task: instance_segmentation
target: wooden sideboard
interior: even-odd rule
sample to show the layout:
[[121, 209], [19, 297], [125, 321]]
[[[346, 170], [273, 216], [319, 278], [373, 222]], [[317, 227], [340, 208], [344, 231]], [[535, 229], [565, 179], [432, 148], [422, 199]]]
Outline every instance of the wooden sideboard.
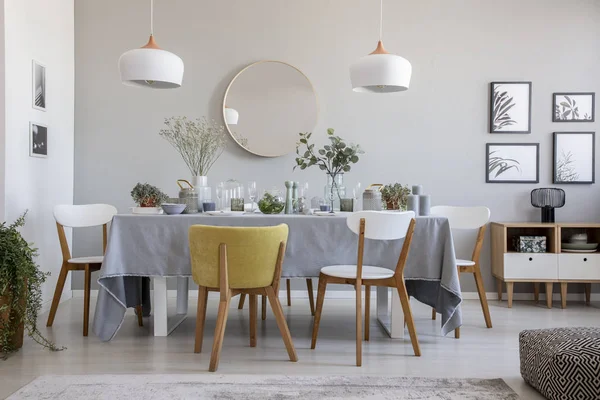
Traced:
[[[575, 233], [587, 233], [589, 243], [600, 243], [600, 224], [580, 223], [502, 223], [492, 222], [491, 227], [492, 253], [492, 273], [497, 281], [498, 300], [502, 300], [503, 288], [503, 282], [507, 284], [508, 308], [512, 307], [513, 295], [513, 288], [515, 283], [526, 282], [534, 284], [534, 297], [538, 302], [540, 283], [545, 283], [547, 307], [552, 308], [552, 292], [554, 283], [560, 283], [562, 309], [566, 308], [568, 283], [585, 283], [586, 304], [590, 302], [591, 290], [591, 284], [600, 282], [600, 252], [590, 253], [567, 253], [562, 251], [561, 242], [567, 242], [570, 236]], [[521, 253], [513, 250], [513, 240], [514, 236], [546, 236], [547, 253]]]

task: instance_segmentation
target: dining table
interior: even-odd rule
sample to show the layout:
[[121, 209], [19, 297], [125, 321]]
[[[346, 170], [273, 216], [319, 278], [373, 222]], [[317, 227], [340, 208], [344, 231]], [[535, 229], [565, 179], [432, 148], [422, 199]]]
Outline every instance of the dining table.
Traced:
[[[186, 318], [188, 311], [189, 281], [191, 269], [188, 239], [188, 228], [193, 225], [230, 226], [270, 226], [284, 223], [290, 227], [282, 271], [282, 278], [317, 278], [323, 266], [356, 263], [358, 236], [347, 227], [346, 220], [348, 213], [337, 212], [323, 215], [282, 214], [270, 215], [256, 213], [211, 215], [205, 213], [173, 215], [116, 214], [111, 223], [107, 245], [98, 281], [99, 289], [92, 330], [102, 341], [110, 341], [115, 337], [124, 320], [127, 309], [142, 305], [144, 315], [153, 317], [154, 336], [167, 336]], [[441, 334], [445, 335], [462, 325], [461, 306], [462, 298], [451, 230], [446, 217], [417, 217], [404, 275], [410, 297], [434, 308], [441, 316]], [[382, 288], [377, 288], [377, 319], [392, 338], [402, 338], [404, 334], [404, 319], [397, 292]], [[374, 241], [366, 239], [363, 264], [395, 269], [404, 240]], [[177, 297], [175, 314], [169, 316], [167, 280], [172, 278], [177, 280]]]

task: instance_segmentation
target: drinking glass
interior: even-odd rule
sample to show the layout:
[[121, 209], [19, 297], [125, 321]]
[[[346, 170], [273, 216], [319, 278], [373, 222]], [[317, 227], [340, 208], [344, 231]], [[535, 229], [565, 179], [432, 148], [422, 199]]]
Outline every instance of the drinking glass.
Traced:
[[223, 205], [222, 200], [224, 192], [225, 183], [224, 182], [220, 182], [217, 186], [216, 190], [217, 204], [218, 209], [221, 211], [223, 210]]
[[251, 181], [249, 182], [248, 183], [248, 196], [251, 201], [251, 213], [254, 213], [254, 203], [257, 197], [257, 188], [256, 183], [255, 181]]
[[358, 182], [353, 189], [353, 193], [354, 205], [355, 209], [360, 210], [363, 208], [361, 207], [359, 207], [359, 202], [361, 199], [361, 195], [362, 193], [361, 188], [361, 184], [362, 183]]

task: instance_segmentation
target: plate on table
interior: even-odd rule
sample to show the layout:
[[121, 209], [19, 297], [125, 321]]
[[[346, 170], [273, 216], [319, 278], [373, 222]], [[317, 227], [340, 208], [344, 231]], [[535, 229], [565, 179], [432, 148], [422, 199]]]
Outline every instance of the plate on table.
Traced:
[[598, 246], [598, 243], [570, 243], [562, 242], [561, 246], [563, 250], [567, 249], [568, 250], [596, 250]]
[[245, 212], [243, 211], [208, 211], [203, 213], [215, 216], [239, 216], [245, 214]]
[[571, 253], [596, 253], [596, 249], [583, 250], [569, 249], [562, 249], [562, 252]]
[[162, 208], [154, 207], [131, 207], [130, 209], [133, 214], [142, 215], [156, 215], [163, 214], [163, 212]]
[[329, 211], [316, 211], [312, 214], [319, 216], [335, 216], [340, 213], [337, 212], [333, 212], [333, 213]]

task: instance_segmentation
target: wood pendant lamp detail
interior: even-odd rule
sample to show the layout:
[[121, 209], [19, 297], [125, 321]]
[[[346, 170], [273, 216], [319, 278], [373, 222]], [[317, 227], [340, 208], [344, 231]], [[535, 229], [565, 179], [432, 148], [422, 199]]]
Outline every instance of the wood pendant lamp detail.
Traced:
[[153, 0], [150, 0], [150, 36], [147, 44], [140, 48], [131, 50], [122, 54], [119, 60], [119, 70], [122, 83], [126, 85], [160, 89], [177, 88], [181, 86], [184, 72], [184, 65], [182, 59], [176, 55], [160, 48], [155, 41], [153, 33]]
[[380, 7], [380, 37], [376, 48], [373, 52], [357, 61], [350, 66], [350, 76], [353, 90], [357, 92], [386, 93], [396, 92], [408, 90], [412, 73], [412, 67], [409, 61], [402, 57], [397, 55], [391, 54], [384, 48], [382, 40], [383, 26], [383, 0], [381, 0]]

